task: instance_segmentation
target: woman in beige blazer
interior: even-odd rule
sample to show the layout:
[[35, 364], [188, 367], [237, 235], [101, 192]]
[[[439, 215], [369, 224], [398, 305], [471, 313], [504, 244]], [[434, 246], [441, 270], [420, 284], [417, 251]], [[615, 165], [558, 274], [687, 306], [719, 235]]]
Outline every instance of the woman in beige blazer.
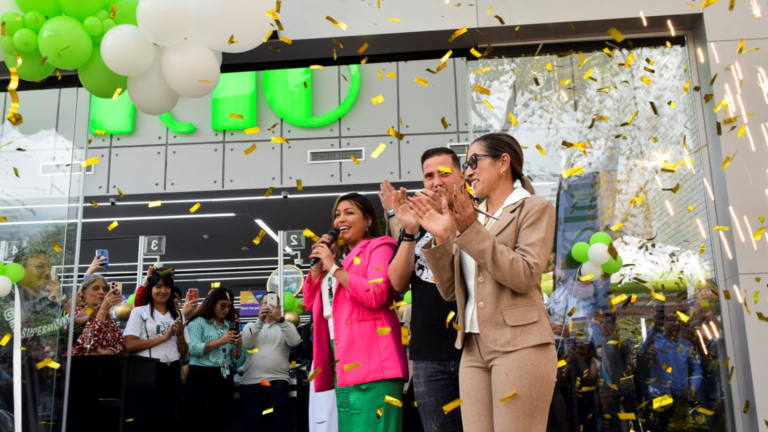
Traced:
[[464, 431], [469, 432], [509, 431], [544, 432], [556, 380], [557, 357], [548, 315], [543, 304], [540, 282], [552, 245], [555, 228], [555, 209], [548, 201], [535, 195], [529, 180], [522, 173], [523, 153], [517, 141], [509, 134], [493, 133], [479, 138], [470, 147], [464, 167], [467, 179], [472, 182], [476, 195], [486, 199], [479, 208], [495, 217], [490, 218], [476, 211], [465, 188], [453, 190], [454, 208], [449, 208], [446, 199], [442, 198], [442, 212], [437, 211], [418, 197], [410, 198], [411, 208], [419, 223], [436, 238], [422, 249], [439, 289], [446, 301], [457, 300], [459, 326], [456, 347], [464, 349], [460, 367], [460, 387]]

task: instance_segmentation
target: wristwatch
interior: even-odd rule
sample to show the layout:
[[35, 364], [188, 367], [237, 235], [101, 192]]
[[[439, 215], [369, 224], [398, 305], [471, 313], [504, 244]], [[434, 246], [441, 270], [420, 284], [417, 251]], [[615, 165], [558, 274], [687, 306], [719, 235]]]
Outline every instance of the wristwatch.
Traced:
[[394, 209], [388, 209], [387, 212], [388, 217], [390, 217], [390, 218], [395, 216], [395, 212]]
[[415, 234], [409, 234], [405, 232], [404, 228], [401, 228], [400, 235], [400, 240], [404, 242], [414, 242], [418, 240], [420, 238], [421, 234], [422, 233], [418, 232]]
[[276, 322], [280, 324], [285, 322], [285, 318], [283, 317], [282, 317]]

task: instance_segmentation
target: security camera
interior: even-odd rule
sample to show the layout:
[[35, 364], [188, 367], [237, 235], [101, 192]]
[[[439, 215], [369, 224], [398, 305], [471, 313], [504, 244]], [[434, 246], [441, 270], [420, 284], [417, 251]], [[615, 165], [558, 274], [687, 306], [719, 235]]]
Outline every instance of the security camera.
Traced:
[[283, 191], [282, 190], [281, 195], [283, 199], [288, 199], [289, 197], [289, 192], [287, 191]]
[[117, 204], [117, 199], [115, 198], [110, 198], [109, 201], [111, 203], [109, 204], [113, 206]]
[[297, 266], [302, 266], [303, 264], [303, 259], [299, 259], [294, 259], [294, 264]]

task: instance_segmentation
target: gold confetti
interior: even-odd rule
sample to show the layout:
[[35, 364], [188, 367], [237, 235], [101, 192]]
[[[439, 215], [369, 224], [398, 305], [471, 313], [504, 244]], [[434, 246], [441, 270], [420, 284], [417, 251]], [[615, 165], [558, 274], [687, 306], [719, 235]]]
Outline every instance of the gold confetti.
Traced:
[[559, 82], [559, 85], [567, 85], [571, 83], [571, 80], [569, 79], [564, 79]]
[[405, 138], [405, 136], [399, 132], [395, 131], [391, 126], [388, 131], [388, 133], [389, 135], [394, 137], [401, 141]]
[[296, 182], [297, 186], [297, 190], [302, 191], [303, 191], [303, 183], [301, 179], [297, 179]]
[[650, 85], [652, 80], [644, 76], [641, 76], [640, 78], [642, 82], [648, 85]]
[[542, 156], [545, 156], [547, 154], [545, 150], [544, 150], [540, 144], [537, 144], [536, 147], [538, 151], [539, 151]]
[[[397, 302], [392, 305], [391, 305], [389, 309], [391, 310], [403, 305], [407, 304], [404, 300], [402, 301]], [[369, 283], [371, 283], [370, 281]]]
[[99, 159], [98, 157], [94, 157], [92, 158], [91, 158], [81, 162], [80, 164], [82, 168], [85, 168], [92, 165], [97, 164], [101, 161]]
[[271, 137], [271, 143], [278, 143], [285, 144], [289, 144], [289, 143], [285, 138], [281, 137]]
[[759, 241], [768, 228], [768, 227], [761, 227], [754, 233], [753, 238], [755, 241]]
[[627, 122], [621, 124], [621, 126], [630, 125], [636, 117], [639, 111], [635, 111], [635, 112], [630, 118]]
[[584, 74], [583, 79], [588, 79], [591, 75], [593, 73], [593, 69], [591, 68]]
[[263, 415], [265, 415], [273, 413], [274, 409], [275, 408], [271, 408], [264, 410], [262, 414]]
[[728, 167], [735, 157], [738, 151], [738, 149], [734, 152], [733, 156], [727, 156], [721, 166], [721, 170], [725, 170]]
[[365, 65], [367, 62], [369, 57], [367, 56], [362, 60], [361, 61], [361, 65]]
[[368, 282], [370, 284], [374, 284], [381, 283], [383, 282], [383, 278], [377, 278], [379, 279], [375, 279]]
[[[505, 21], [498, 15], [494, 15], [494, 18], [498, 20], [501, 25], [505, 25]], [[516, 37], [517, 35], [517, 30], [519, 29], [519, 25], [516, 29]]]
[[393, 79], [397, 77], [397, 74], [393, 72], [389, 72], [388, 74], [387, 72], [387, 77], [389, 78], [393, 78]]
[[395, 18], [390, 17], [389, 19], [388, 17], [388, 20], [393, 22], [400, 23], [401, 21], [401, 19]]
[[18, 178], [20, 178], [19, 172], [17, 168], [15, 167], [13, 167], [14, 175]]
[[9, 341], [11, 340], [12, 336], [10, 333], [6, 333], [0, 342], [0, 346], [6, 346]]
[[713, 109], [713, 112], [717, 112], [724, 107], [728, 107], [727, 100], [728, 99], [724, 99], [718, 103]]
[[462, 400], [459, 398], [449, 403], [442, 407], [442, 410], [443, 408], [445, 414], [447, 414], [451, 411], [457, 408], [462, 404]]
[[307, 228], [304, 229], [303, 235], [308, 238], [312, 238], [317, 237], [316, 234]]
[[155, 200], [157, 201], [153, 201], [149, 202], [148, 207], [150, 208], [159, 207], [162, 205], [162, 201], [160, 200]]
[[252, 241], [255, 245], [259, 245], [261, 241], [266, 234], [267, 233], [263, 230], [260, 230], [260, 231], [258, 234]]
[[46, 358], [46, 359], [36, 364], [37, 369], [41, 369], [44, 367], [49, 367], [53, 369], [59, 369], [61, 365], [53, 360], [52, 358]]
[[52, 246], [54, 250], [58, 253], [59, 253], [63, 250], [62, 249], [54, 239], [52, 242]]
[[116, 101], [122, 92], [124, 90], [121, 88], [117, 88], [114, 93], [112, 97], [112, 100]]
[[575, 175], [583, 174], [584, 172], [584, 168], [582, 167], [576, 167], [563, 171], [562, 173], [562, 177], [564, 178], [568, 178]]
[[491, 70], [490, 66], [485, 68], [475, 70], [475, 74], [478, 74], [487, 72]]
[[678, 311], [677, 310], [676, 315], [683, 323], [687, 323], [689, 321], [690, 317], [684, 313], [680, 311]]
[[[11, 79], [7, 87], [8, 91], [11, 96], [11, 102], [8, 113], [6, 117], [12, 125], [17, 126], [24, 122], [22, 115], [18, 113], [19, 103], [19, 99], [17, 91], [19, 82], [19, 77], [16, 68], [11, 67], [9, 71], [11, 75]], [[17, 55], [17, 67], [21, 65], [21, 58]], [[18, 171], [14, 168], [17, 178], [18, 176]]]
[[653, 408], [654, 410], [664, 406], [669, 405], [673, 403], [673, 398], [669, 395], [664, 395], [653, 399]]
[[676, 107], [676, 103], [672, 102], [674, 101], [669, 101], [667, 104], [672, 108], [674, 109]]
[[110, 19], [114, 19], [116, 14], [117, 6], [113, 4], [111, 8], [111, 10], [109, 16]]
[[280, 15], [273, 9], [271, 9], [265, 12], [266, 17], [267, 16], [275, 20], [280, 18]]
[[348, 364], [344, 365], [344, 369], [345, 371], [349, 371], [360, 367], [360, 363], [356, 363], [352, 364]]
[[626, 68], [630, 68], [630, 67], [633, 62], [635, 58], [634, 54], [630, 54], [628, 57], [626, 62], [625, 65]]
[[623, 34], [617, 29], [615, 27], [611, 27], [607, 32], [611, 37], [613, 37], [616, 42], [621, 42], [625, 39], [624, 38]]
[[118, 226], [118, 222], [116, 221], [114, 221], [108, 226], [108, 230], [111, 231]]
[[636, 415], [633, 413], [626, 413], [621, 412], [617, 413], [617, 415], [620, 420], [636, 420]]
[[625, 225], [622, 223], [621, 223], [614, 225], [609, 228], [610, 230], [615, 232], [623, 227]]
[[567, 363], [565, 360], [560, 360], [557, 365], [558, 368], [564, 367]]
[[415, 82], [424, 86], [428, 86], [428, 82], [417, 76], [414, 80]]
[[382, 143], [380, 143], [377, 147], [369, 156], [373, 159], [379, 158], [378, 157], [384, 150], [386, 150], [386, 144]]
[[275, 188], [273, 187], [269, 187], [266, 191], [264, 195], [264, 197], [270, 197], [273, 193]]
[[746, 125], [741, 125], [739, 130], [737, 133], [737, 137], [743, 137], [744, 134], [746, 130]]
[[[263, 41], [265, 43], [270, 39], [273, 33], [273, 30], [270, 30], [264, 38]], [[271, 46], [270, 48], [272, 48]]]
[[383, 80], [383, 75], [381, 70], [378, 70], [377, 73], [378, 77], [380, 81]]
[[380, 103], [384, 102], [384, 98], [381, 94], [371, 99], [371, 100], [374, 106]]
[[350, 156], [350, 159], [355, 163], [358, 165], [360, 165], [360, 161], [354, 156]]
[[502, 403], [504, 403], [514, 398], [517, 394], [516, 392], [513, 392], [507, 396], [501, 398], [498, 400]]
[[354, 257], [353, 261], [354, 265], [359, 265], [361, 263], [361, 259], [360, 258], [356, 256], [357, 257]]
[[196, 203], [193, 207], [190, 208], [190, 213], [195, 213], [201, 206], [201, 204], [200, 203]]
[[122, 192], [120, 188], [118, 188], [117, 191], [119, 196], [122, 198], [124, 197], [124, 193]]
[[659, 301], [665, 301], [665, 296], [658, 293], [654, 291], [652, 291], [651, 294], [654, 298], [655, 299]]
[[637, 203], [639, 202], [643, 202], [645, 200], [643, 196], [639, 196], [631, 200], [630, 205], [632, 206]]
[[481, 56], [483, 55], [474, 48], [471, 48], [469, 52], [477, 58], [483, 57]]
[[244, 148], [244, 153], [246, 156], [252, 153], [257, 149], [257, 145], [255, 144], [253, 144], [245, 149]]
[[746, 399], [745, 404], [743, 411], [744, 414], [748, 414], [748, 413], [750, 409], [750, 401]]
[[448, 43], [452, 43], [456, 38], [462, 35], [467, 32], [467, 27], [462, 27], [454, 32], [454, 34], [448, 39]]
[[475, 85], [474, 90], [478, 92], [479, 93], [486, 95], [490, 95], [491, 93], [491, 91], [490, 90], [479, 85]]
[[451, 310], [447, 317], [446, 322], [446, 328], [449, 328], [449, 324], [453, 319], [455, 315], [455, 312]]
[[[588, 281], [594, 277], [595, 276], [591, 273], [588, 274], [584, 276], [579, 276], [578, 279], [583, 282]], [[575, 308], [576, 310], [575, 306], [572, 310], [572, 312], [575, 312]]]
[[398, 407], [402, 407], [402, 401], [393, 397], [386, 395], [385, 396], [385, 400], [384, 398], [385, 403], [388, 403]]
[[494, 108], [487, 100], [483, 99], [483, 102], [489, 109], [493, 110]]
[[445, 117], [442, 117], [441, 119], [441, 123], [445, 131], [448, 127], [449, 126]]
[[377, 335], [386, 335], [390, 333], [392, 328], [388, 327], [377, 328]]
[[359, 53], [357, 54], [363, 54], [365, 50], [369, 47], [369, 43], [365, 42], [357, 52]]

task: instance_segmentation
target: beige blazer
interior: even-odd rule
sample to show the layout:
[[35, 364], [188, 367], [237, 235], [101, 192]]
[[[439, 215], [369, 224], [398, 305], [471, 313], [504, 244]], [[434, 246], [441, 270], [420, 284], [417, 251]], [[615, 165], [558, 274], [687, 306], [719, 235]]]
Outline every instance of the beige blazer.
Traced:
[[467, 288], [461, 270], [460, 249], [469, 254], [477, 263], [475, 278], [476, 293], [475, 298], [479, 330], [487, 344], [497, 351], [509, 352], [541, 344], [554, 343], [554, 338], [543, 302], [540, 281], [551, 251], [555, 228], [555, 209], [549, 202], [535, 195], [506, 207], [497, 221], [488, 230], [477, 220], [457, 238], [436, 246], [433, 241], [422, 248], [425, 257], [433, 273], [438, 288], [445, 301], [457, 301], [460, 330], [457, 335], [456, 348], [462, 349], [465, 335], [465, 310], [467, 298]]

